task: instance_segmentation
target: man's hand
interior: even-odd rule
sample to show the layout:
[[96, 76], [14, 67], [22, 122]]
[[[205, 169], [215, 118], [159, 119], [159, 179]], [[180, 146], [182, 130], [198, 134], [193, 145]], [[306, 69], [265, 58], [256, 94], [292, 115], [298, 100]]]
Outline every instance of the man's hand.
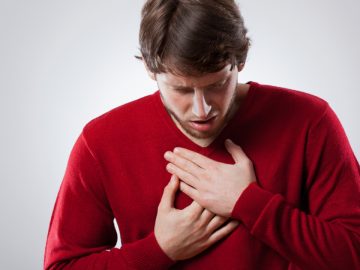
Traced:
[[203, 207], [221, 216], [229, 217], [239, 197], [249, 184], [256, 181], [254, 169], [251, 161], [243, 151], [241, 147], [235, 144], [228, 139], [225, 144], [226, 148], [233, 158], [236, 163], [232, 165], [218, 162], [208, 158], [198, 153], [182, 148], [175, 148], [173, 152], [165, 152], [165, 159], [169, 161], [166, 168], [169, 172], [179, 177], [181, 181], [180, 184], [180, 190], [182, 191]]
[[169, 183], [165, 188], [161, 201], [158, 208], [154, 231], [156, 240], [164, 252], [174, 261], [188, 259], [200, 253], [233, 231], [238, 225], [239, 221], [231, 221], [226, 224], [228, 218], [218, 216], [200, 206], [198, 203], [194, 202], [183, 210], [175, 209], [174, 204], [175, 195], [179, 187], [179, 179], [173, 175]]

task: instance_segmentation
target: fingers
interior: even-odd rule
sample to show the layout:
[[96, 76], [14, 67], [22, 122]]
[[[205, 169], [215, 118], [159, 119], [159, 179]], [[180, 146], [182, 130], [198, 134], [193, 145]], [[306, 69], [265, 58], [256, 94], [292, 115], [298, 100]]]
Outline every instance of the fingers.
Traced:
[[202, 213], [200, 219], [203, 221], [201, 222], [208, 223], [216, 216], [216, 215], [210, 211], [206, 209], [204, 209]]
[[173, 152], [169, 151], [167, 151], [164, 156], [166, 160], [177, 166], [185, 171], [190, 172], [194, 175], [200, 175], [204, 169], [200, 167], [194, 163], [192, 161], [185, 158], [178, 154], [174, 154]]
[[177, 175], [177, 176], [188, 184], [195, 187], [197, 186], [199, 181], [198, 180], [195, 176], [182, 168], [175, 165], [171, 163], [168, 163], [166, 167], [166, 168], [169, 173]]
[[229, 234], [235, 229], [236, 229], [239, 224], [239, 221], [233, 220], [231, 221], [223, 227], [215, 231], [209, 238], [209, 244], [211, 245], [216, 242], [220, 240]]
[[212, 218], [207, 227], [207, 230], [210, 232], [212, 232], [216, 230], [224, 224], [228, 219], [228, 218], [216, 215]]
[[203, 168], [205, 168], [214, 164], [217, 162], [200, 154], [190, 150], [183, 148], [177, 147], [174, 149], [174, 153], [179, 155], [194, 163], [200, 167]]
[[195, 201], [198, 201], [199, 195], [199, 191], [194, 188], [186, 183], [182, 181], [180, 181], [180, 190], [183, 192]]
[[177, 191], [179, 187], [179, 180], [177, 176], [173, 175], [172, 176], [169, 182], [165, 188], [159, 205], [162, 209], [170, 209], [174, 207], [175, 196]]
[[190, 205], [183, 209], [183, 211], [185, 211], [190, 215], [193, 217], [199, 217], [202, 213], [204, 210], [204, 208], [195, 201], [193, 201]]
[[231, 155], [236, 163], [238, 163], [244, 160], [249, 158], [247, 156], [239, 145], [237, 145], [229, 139], [228, 138], [225, 142], [225, 145], [227, 150]]

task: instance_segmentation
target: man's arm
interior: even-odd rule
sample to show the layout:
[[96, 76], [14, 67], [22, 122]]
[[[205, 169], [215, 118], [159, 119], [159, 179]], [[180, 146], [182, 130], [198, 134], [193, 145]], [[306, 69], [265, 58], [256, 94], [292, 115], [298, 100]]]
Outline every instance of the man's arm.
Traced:
[[51, 219], [45, 252], [44, 269], [129, 269], [133, 264], [133, 268], [165, 269], [175, 262], [166, 256], [157, 243], [154, 233], [150, 233], [147, 237], [133, 243], [124, 245], [119, 249], [114, 247], [117, 241], [117, 237], [113, 222], [114, 218], [102, 184], [102, 173], [100, 167], [88, 148], [85, 137], [81, 134], [73, 147], [62, 183], [56, 201]]
[[[254, 237], [262, 241], [275, 250], [285, 258], [302, 269], [360, 269], [360, 186], [359, 165], [352, 151], [343, 129], [334, 112], [328, 107], [319, 121], [312, 126], [309, 135], [309, 140], [306, 146], [307, 178], [305, 185], [309, 209], [307, 213], [289, 204], [281, 194], [274, 194], [264, 189], [254, 182], [253, 169], [249, 160], [245, 158], [240, 147], [233, 144], [228, 144], [227, 148], [237, 163], [233, 165], [223, 164], [217, 164], [207, 158], [183, 149], [168, 159], [173, 165], [168, 167], [169, 172], [176, 174], [184, 181], [180, 189], [203, 206], [217, 214], [222, 213], [242, 221]], [[228, 197], [235, 198], [234, 187], [238, 187], [239, 197], [234, 200]], [[221, 183], [231, 189], [220, 188], [217, 179], [221, 179]], [[236, 178], [232, 178], [235, 171], [244, 170]], [[219, 202], [228, 202], [223, 207], [219, 208]], [[220, 175], [226, 175], [230, 178], [226, 179]], [[199, 169], [207, 166], [206, 170]]]
[[196, 202], [182, 210], [178, 210], [173, 207], [173, 201], [180, 182], [175, 178], [166, 187], [159, 207], [154, 231], [143, 239], [130, 243], [122, 245], [120, 249], [115, 247], [117, 237], [113, 222], [114, 218], [102, 184], [103, 175], [100, 167], [88, 147], [83, 133], [78, 139], [71, 153], [64, 178], [55, 204], [50, 224], [45, 252], [44, 269], [82, 269], [118, 269], [166, 269], [177, 261], [192, 257], [204, 250], [229, 233], [237, 226], [237, 221], [231, 222], [219, 229], [228, 219], [220, 217], [201, 207]]

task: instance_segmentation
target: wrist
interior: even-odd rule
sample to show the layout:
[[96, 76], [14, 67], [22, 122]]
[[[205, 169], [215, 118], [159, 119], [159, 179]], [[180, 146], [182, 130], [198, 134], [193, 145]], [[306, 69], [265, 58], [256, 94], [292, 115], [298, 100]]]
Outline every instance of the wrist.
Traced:
[[173, 249], [169, 243], [172, 241], [167, 241], [165, 240], [160, 236], [161, 234], [154, 231], [154, 233], [155, 239], [158, 245], [165, 255], [171, 259], [172, 261], [176, 261], [176, 257], [174, 254]]
[[239, 190], [239, 192], [235, 193], [233, 197], [233, 199], [231, 203], [231, 206], [228, 212], [228, 217], [231, 217], [235, 207], [238, 201], [244, 192], [250, 185], [254, 181], [244, 184]]

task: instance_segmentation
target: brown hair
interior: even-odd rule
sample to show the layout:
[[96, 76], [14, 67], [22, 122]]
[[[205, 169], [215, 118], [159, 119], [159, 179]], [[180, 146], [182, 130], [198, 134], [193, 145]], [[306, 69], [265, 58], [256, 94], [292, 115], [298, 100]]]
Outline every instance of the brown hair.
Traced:
[[140, 49], [142, 57], [136, 57], [144, 60], [150, 72], [155, 73], [169, 72], [174, 74], [189, 75], [194, 76], [221, 70], [225, 65], [230, 63], [233, 67], [238, 64], [245, 63], [250, 43], [244, 23], [238, 7], [233, 0], [148, 0], [145, 4], [142, 10], [142, 17], [139, 36]]

